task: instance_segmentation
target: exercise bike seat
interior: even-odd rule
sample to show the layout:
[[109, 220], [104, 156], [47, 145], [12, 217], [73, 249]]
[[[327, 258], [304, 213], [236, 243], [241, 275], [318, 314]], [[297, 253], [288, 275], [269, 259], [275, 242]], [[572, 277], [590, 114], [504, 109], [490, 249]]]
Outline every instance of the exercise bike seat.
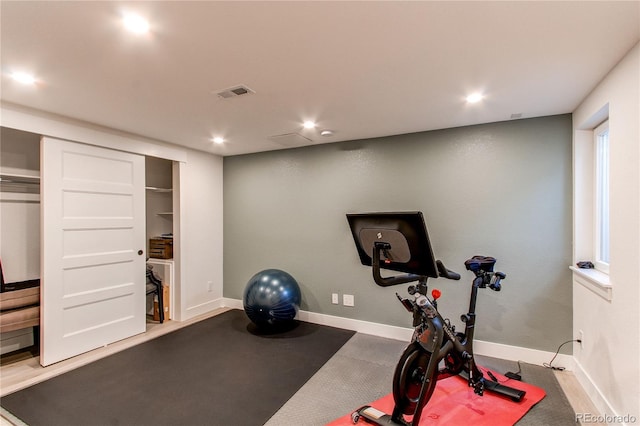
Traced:
[[484, 256], [473, 256], [472, 258], [465, 261], [464, 263], [467, 270], [474, 272], [480, 271], [481, 270], [485, 272], [493, 272], [493, 270], [496, 260], [494, 257]]

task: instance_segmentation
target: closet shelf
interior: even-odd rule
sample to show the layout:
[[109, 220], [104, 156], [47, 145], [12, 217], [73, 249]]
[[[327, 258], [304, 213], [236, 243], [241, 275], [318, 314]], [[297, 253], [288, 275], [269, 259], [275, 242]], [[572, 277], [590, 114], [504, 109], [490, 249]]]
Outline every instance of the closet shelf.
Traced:
[[0, 176], [0, 192], [12, 193], [35, 194], [39, 194], [40, 190], [40, 176], [34, 176], [2, 173]]
[[35, 203], [40, 203], [40, 193], [16, 192], [11, 192], [2, 190], [0, 193], [0, 201], [16, 202]]
[[13, 174], [6, 174], [2, 173], [4, 174], [0, 174], [0, 183], [19, 184], [30, 184], [39, 185], [40, 181], [40, 177], [38, 176], [21, 175]]
[[168, 193], [172, 192], [172, 189], [170, 188], [164, 188], [147, 186], [145, 189], [152, 192], [163, 193]]
[[173, 215], [173, 212], [160, 212], [155, 214], [162, 216], [167, 215], [167, 216], [172, 215]]

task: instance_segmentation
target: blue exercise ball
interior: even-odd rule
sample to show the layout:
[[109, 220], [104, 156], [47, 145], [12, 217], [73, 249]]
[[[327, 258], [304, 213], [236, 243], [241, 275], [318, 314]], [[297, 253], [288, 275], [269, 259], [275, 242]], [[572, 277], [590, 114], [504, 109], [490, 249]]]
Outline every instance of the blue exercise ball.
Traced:
[[243, 305], [245, 312], [251, 321], [259, 327], [268, 328], [273, 328], [291, 323], [298, 312], [301, 300], [301, 292], [297, 281], [287, 272], [277, 269], [267, 269], [256, 274], [247, 282], [243, 297]]

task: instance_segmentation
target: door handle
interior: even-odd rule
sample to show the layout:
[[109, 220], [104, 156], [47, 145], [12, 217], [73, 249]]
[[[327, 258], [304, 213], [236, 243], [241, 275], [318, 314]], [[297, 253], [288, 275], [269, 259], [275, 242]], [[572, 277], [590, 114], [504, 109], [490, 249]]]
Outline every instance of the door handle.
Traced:
[[138, 250], [138, 255], [143, 255], [143, 250]]

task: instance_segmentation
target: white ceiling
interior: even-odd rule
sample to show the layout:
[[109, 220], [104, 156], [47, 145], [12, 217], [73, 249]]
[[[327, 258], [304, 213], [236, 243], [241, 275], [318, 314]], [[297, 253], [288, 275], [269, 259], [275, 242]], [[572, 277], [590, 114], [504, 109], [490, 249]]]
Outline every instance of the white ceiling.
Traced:
[[[516, 113], [524, 118], [573, 112], [580, 102], [640, 38], [640, 10], [638, 1], [506, 2], [331, 2], [327, 1], [273, 2], [114, 2], [1, 1], [1, 101], [49, 112], [225, 156], [286, 148], [269, 137], [297, 133], [309, 139], [309, 145], [508, 120]], [[137, 37], [124, 31], [119, 18], [125, 9], [147, 16], [151, 24], [151, 34]], [[255, 94], [223, 100], [213, 92], [241, 84], [251, 87]], [[14, 70], [33, 71], [39, 82], [33, 87], [21, 86], [7, 76]], [[472, 91], [482, 91], [486, 97], [480, 104], [466, 105], [464, 97]], [[302, 130], [302, 121], [312, 119], [319, 124], [315, 130]], [[210, 139], [218, 134], [226, 137], [226, 144], [214, 145]], [[323, 128], [336, 131], [331, 138], [318, 135]], [[298, 143], [284, 137], [284, 144]]]

